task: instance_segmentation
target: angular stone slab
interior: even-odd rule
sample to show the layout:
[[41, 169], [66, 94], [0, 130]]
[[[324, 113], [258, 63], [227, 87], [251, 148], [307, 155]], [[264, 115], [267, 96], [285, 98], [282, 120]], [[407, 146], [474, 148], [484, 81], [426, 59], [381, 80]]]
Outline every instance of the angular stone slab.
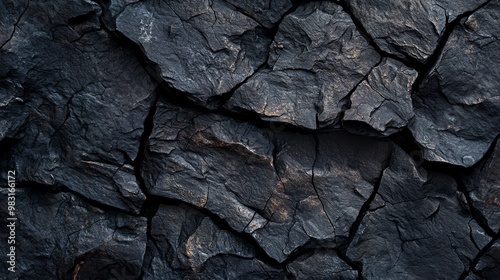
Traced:
[[497, 0], [480, 9], [465, 20], [453, 31], [443, 51], [442, 56], [436, 66], [422, 84], [413, 97], [414, 103], [415, 120], [409, 127], [416, 139], [423, 148], [423, 156], [425, 160], [444, 162], [466, 167], [470, 167], [481, 159], [494, 140], [500, 132], [500, 93], [498, 89], [500, 85], [500, 56], [498, 52], [500, 45], [500, 26], [495, 22], [500, 14], [500, 5]]
[[312, 2], [300, 6], [292, 13], [286, 16], [280, 24], [271, 49], [268, 61], [270, 68], [258, 72], [237, 90], [227, 104], [227, 108], [237, 111], [248, 111], [256, 114], [264, 120], [276, 121], [288, 123], [304, 128], [313, 129], [330, 125], [336, 122], [345, 105], [345, 98], [365, 76], [380, 59], [379, 55], [371, 48], [366, 40], [360, 35], [348, 14], [344, 12], [340, 6], [330, 2]]

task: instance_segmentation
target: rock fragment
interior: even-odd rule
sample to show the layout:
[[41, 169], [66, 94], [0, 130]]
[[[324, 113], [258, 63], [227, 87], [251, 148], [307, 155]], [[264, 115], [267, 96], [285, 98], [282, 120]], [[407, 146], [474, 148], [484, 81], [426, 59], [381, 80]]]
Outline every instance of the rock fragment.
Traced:
[[[146, 248], [146, 231], [147, 223], [146, 218], [127, 215], [110, 209], [103, 210], [88, 204], [77, 196], [70, 193], [57, 193], [49, 192], [32, 187], [16, 188], [16, 204], [15, 211], [16, 221], [15, 236], [16, 272], [11, 275], [16, 275], [20, 279], [30, 279], [34, 276], [44, 279], [91, 279], [99, 272], [99, 277], [110, 279], [137, 279], [141, 273], [141, 269]], [[0, 203], [1, 213], [7, 213], [7, 203]], [[1, 197], [8, 197], [6, 188], [0, 188]], [[7, 240], [7, 231], [1, 230], [2, 240]], [[6, 264], [6, 254], [2, 254], [0, 258]], [[5, 275], [12, 272], [4, 271]]]
[[312, 2], [300, 6], [292, 13], [286, 16], [280, 24], [271, 49], [268, 61], [269, 69], [264, 69], [253, 76], [236, 91], [226, 106], [232, 110], [254, 112], [261, 118], [265, 120], [284, 122], [308, 129], [314, 129], [330, 125], [338, 121], [338, 117], [345, 104], [345, 98], [349, 93], [365, 76], [379, 60], [379, 56], [359, 33], [348, 14], [344, 12], [340, 6], [330, 2]]
[[267, 34], [268, 30], [255, 20], [270, 24], [286, 12], [289, 5], [283, 1], [259, 1], [252, 11], [247, 11], [249, 5], [246, 1], [230, 3], [219, 0], [162, 1], [152, 0], [127, 5], [116, 21], [117, 30], [141, 47], [147, 58], [154, 64], [159, 75], [169, 85], [185, 93], [186, 97], [205, 105], [210, 101], [227, 93], [250, 76], [264, 63], [267, 56], [267, 50], [271, 40]]
[[451, 34], [447, 43], [437, 64], [425, 79], [413, 97], [415, 117], [414, 121], [409, 127], [418, 142], [423, 148], [423, 158], [430, 161], [444, 162], [469, 168], [480, 160], [500, 132], [500, 102], [498, 89], [500, 85], [500, 57], [498, 53], [500, 46], [500, 27], [496, 23], [496, 19], [500, 13], [500, 4], [496, 1], [492, 1], [461, 22]]
[[[413, 112], [411, 93], [413, 83], [417, 77], [416, 71], [403, 65], [402, 63], [392, 59], [386, 59], [379, 65], [375, 67], [364, 81], [360, 83], [350, 97], [351, 106], [344, 114], [343, 121], [354, 121], [366, 123], [382, 135], [387, 136], [396, 132], [407, 126], [414, 115]], [[354, 125], [346, 128], [352, 130], [357, 127]], [[344, 126], [348, 125], [344, 122]]]
[[487, 2], [486, 0], [461, 1], [439, 0], [429, 0], [419, 1], [405, 0], [401, 1], [381, 0], [346, 0], [354, 16], [361, 24], [366, 31], [374, 41], [383, 51], [397, 56], [403, 59], [408, 59], [417, 61], [424, 64], [434, 52], [443, 35], [447, 25], [458, 17], [467, 12], [471, 12]]
[[463, 206], [453, 178], [444, 174], [429, 172], [416, 166], [412, 159], [398, 148], [391, 158], [391, 165], [384, 173], [375, 203], [378, 207], [368, 212], [362, 221], [354, 238], [347, 250], [347, 255], [351, 260], [361, 262], [363, 266], [363, 276], [368, 279], [383, 278], [399, 278], [416, 279], [429, 277], [434, 278], [458, 278], [468, 267], [472, 259], [476, 256], [480, 249], [477, 244], [484, 245], [485, 235]]
[[56, 8], [54, 3], [30, 2], [15, 28], [12, 37], [0, 50], [0, 90], [2, 98], [0, 113], [5, 124], [0, 130], [0, 136], [15, 139], [10, 165], [16, 167], [20, 181], [29, 181], [47, 185], [64, 185], [93, 200], [121, 209], [138, 213], [145, 198], [136, 181], [133, 164], [137, 156], [144, 122], [153, 100], [156, 85], [134, 56], [133, 51], [117, 43], [107, 32], [100, 30], [98, 17], [100, 8], [93, 2], [60, 1]]

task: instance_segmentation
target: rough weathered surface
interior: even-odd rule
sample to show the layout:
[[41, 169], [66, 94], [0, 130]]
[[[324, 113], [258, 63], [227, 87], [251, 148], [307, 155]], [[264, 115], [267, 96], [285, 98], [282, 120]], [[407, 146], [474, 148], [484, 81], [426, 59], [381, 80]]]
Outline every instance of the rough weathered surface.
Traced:
[[225, 220], [236, 231], [251, 234], [269, 255], [279, 261], [284, 261], [289, 254], [312, 239], [336, 242], [347, 238], [350, 227], [356, 218], [361, 207], [371, 194], [391, 153], [391, 144], [344, 133], [330, 133], [317, 136], [288, 133], [275, 134], [276, 148], [264, 131], [254, 126], [211, 114], [204, 114], [176, 108], [163, 99], [158, 104], [152, 132], [144, 162], [143, 174], [149, 193], [167, 198], [177, 199], [208, 210]]
[[452, 33], [449, 40], [445, 46], [442, 57], [413, 97], [416, 117], [410, 128], [416, 139], [424, 149], [424, 158], [431, 161], [445, 162], [466, 167], [470, 167], [482, 158], [500, 131], [500, 93], [498, 89], [500, 85], [500, 56], [498, 50], [500, 46], [500, 26], [496, 23], [500, 12], [500, 3], [495, 0], [461, 22]]
[[379, 60], [379, 55], [371, 48], [366, 40], [360, 35], [348, 14], [344, 12], [340, 6], [330, 2], [313, 2], [302, 5], [282, 20], [271, 47], [268, 61], [269, 69], [262, 70], [251, 78], [237, 90], [226, 106], [232, 110], [252, 111], [264, 120], [279, 121], [310, 129], [326, 126], [338, 121], [338, 117], [345, 104], [344, 99]]
[[492, 246], [485, 251], [484, 255], [482, 255], [472, 272], [467, 279], [469, 280], [478, 279], [496, 279], [500, 274], [500, 242], [496, 241]]
[[[117, 29], [141, 47], [148, 59], [155, 64], [162, 79], [167, 83], [177, 89], [186, 93], [187, 97], [201, 103], [208, 101], [210, 97], [219, 96], [228, 92], [237, 85], [253, 74], [258, 67], [265, 62], [268, 47], [272, 40], [266, 35], [266, 31], [253, 17], [261, 18], [258, 14], [252, 17], [253, 11], [248, 14], [244, 12], [246, 3], [240, 3], [241, 7], [236, 7], [224, 1], [218, 0], [165, 1], [151, 0], [128, 5], [123, 12], [117, 18]], [[260, 1], [257, 5], [270, 7], [262, 21], [273, 22], [283, 14], [288, 6], [285, 1]]]
[[499, 232], [500, 228], [500, 180], [499, 176], [500, 166], [500, 141], [497, 140], [493, 151], [489, 158], [480, 164], [471, 175], [466, 177], [465, 182], [466, 187], [472, 202], [473, 207], [477, 209], [488, 226], [495, 232]]
[[[113, 210], [104, 210], [91, 206], [75, 195], [68, 193], [58, 193], [46, 192], [37, 188], [25, 187], [16, 191], [16, 249], [16, 276], [20, 279], [31, 279], [35, 276], [44, 279], [95, 279], [96, 273], [100, 274], [98, 279], [123, 279], [120, 275], [126, 275], [136, 279], [140, 276], [146, 245], [146, 230], [147, 222], [146, 218], [126, 215]], [[6, 242], [8, 231], [2, 230], [0, 235], [2, 240]], [[6, 203], [1, 203], [0, 208], [3, 213], [8, 213]], [[6, 262], [6, 246], [0, 259], [4, 265]], [[1, 187], [0, 192], [3, 198], [7, 196], [7, 189]], [[11, 274], [4, 268], [2, 275]]]
[[429, 172], [424, 169], [416, 167], [412, 159], [399, 149], [393, 155], [389, 168], [384, 171], [377, 197], [374, 204], [364, 218], [352, 242], [347, 250], [347, 256], [354, 261], [360, 261], [363, 265], [363, 276], [368, 279], [389, 278], [421, 279], [429, 277], [434, 279], [443, 278], [457, 279], [468, 268], [470, 261], [479, 253], [478, 243], [484, 246], [485, 234], [479, 230], [478, 226], [463, 206], [453, 178], [444, 174]]
[[355, 17], [378, 46], [384, 51], [404, 59], [409, 58], [416, 60], [423, 63], [433, 54], [448, 24], [464, 13], [472, 11], [487, 1], [485, 0], [461, 0], [457, 1], [445, 0], [425, 0], [421, 1], [405, 0], [401, 1], [387, 0], [346, 0]]
[[[51, 185], [63, 185], [92, 199], [127, 211], [138, 212], [145, 197], [136, 182], [132, 162], [137, 156], [144, 121], [151, 105], [155, 84], [134, 56], [132, 51], [119, 45], [104, 31], [99, 31], [98, 6], [88, 3], [75, 3], [63, 1], [51, 12], [45, 10], [55, 8], [47, 3], [30, 2], [16, 26], [11, 39], [0, 49], [0, 75], [2, 79], [0, 90], [2, 98], [1, 111], [2, 119], [1, 138], [17, 138], [13, 150], [12, 165], [16, 166], [19, 180]], [[86, 17], [76, 20], [82, 14]], [[26, 36], [27, 31], [34, 35]]]
[[330, 279], [337, 280], [358, 279], [358, 273], [339, 258], [335, 251], [327, 250], [315, 250], [311, 256], [301, 257], [298, 259], [287, 265], [287, 268], [296, 279]]
[[[279, 0], [21, 0], [0, 2], [0, 215], [5, 222], [5, 211], [16, 217], [16, 274], [6, 270], [6, 254], [0, 254], [0, 279], [365, 279], [499, 279], [500, 199], [499, 147], [500, 117], [500, 0], [305, 1]], [[10, 251], [6, 230], [0, 230], [0, 252]]]
[[366, 123], [378, 132], [386, 136], [396, 132], [407, 126], [407, 125], [414, 115], [412, 106], [411, 91], [413, 83], [417, 77], [416, 71], [403, 65], [402, 63], [392, 59], [387, 59], [372, 70], [368, 76], [356, 89], [352, 94], [350, 98], [351, 104], [350, 108], [344, 114], [343, 121], [357, 121]]
[[181, 200], [201, 208], [207, 209], [224, 219], [236, 230], [251, 232], [260, 227], [267, 221], [253, 209], [264, 209], [267, 201], [275, 188], [278, 180], [273, 165], [273, 145], [264, 133], [249, 123], [239, 122], [229, 118], [213, 114], [204, 114], [196, 111], [179, 108], [163, 99], [159, 101], [154, 120], [154, 128], [149, 141], [142, 172], [149, 192], [154, 195]]
[[151, 239], [149, 240], [145, 259], [144, 279], [187, 279], [184, 277], [191, 277], [188, 279], [236, 279], [243, 276], [247, 279], [262, 279], [267, 277], [277, 280], [282, 272], [265, 264], [256, 258], [254, 248], [243, 239], [226, 230], [221, 229], [207, 216], [185, 205], [181, 204], [174, 206], [161, 206], [152, 220], [151, 233]]

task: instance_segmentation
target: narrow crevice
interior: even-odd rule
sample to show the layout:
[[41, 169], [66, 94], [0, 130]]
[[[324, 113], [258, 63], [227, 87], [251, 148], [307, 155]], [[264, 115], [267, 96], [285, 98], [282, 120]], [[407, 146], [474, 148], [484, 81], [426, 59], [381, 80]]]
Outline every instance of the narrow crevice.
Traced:
[[315, 182], [315, 170], [318, 158], [320, 153], [319, 146], [319, 140], [317, 134], [314, 134], [315, 148], [314, 160], [311, 169], [311, 184], [318, 199], [322, 207], [322, 209], [332, 227], [333, 232], [335, 233], [335, 224], [330, 217], [330, 216], [318, 191]]
[[362, 221], [368, 212], [369, 212], [371, 203], [375, 200], [376, 196], [378, 193], [382, 182], [384, 173], [390, 165], [392, 153], [386, 161], [385, 167], [384, 167], [379, 175], [377, 180], [374, 186], [374, 190], [369, 197], [362, 206], [360, 210], [356, 219], [352, 225], [349, 231], [349, 235], [346, 241], [337, 248], [339, 258], [345, 262], [358, 272], [358, 279], [363, 279], [363, 274], [362, 276], [363, 268], [363, 264], [358, 261], [350, 259], [347, 255], [347, 250], [354, 238], [357, 233]]
[[455, 29], [460, 23], [463, 19], [468, 17], [491, 2], [493, 0], [489, 0], [478, 7], [472, 11], [468, 11], [459, 15], [452, 21], [446, 24], [446, 26], [442, 36], [439, 39], [436, 47], [434, 51], [424, 64], [420, 68], [416, 68], [419, 73], [417, 78], [412, 86], [412, 92], [415, 93], [418, 89], [423, 81], [437, 64], [440, 59], [446, 44], [448, 41], [450, 36]]
[[218, 96], [213, 96], [208, 99], [207, 104], [209, 108], [222, 108], [231, 98], [234, 94], [241, 86], [245, 84], [252, 78], [265, 69], [271, 69], [271, 67], [268, 63], [272, 45], [275, 44], [275, 38], [279, 30], [281, 23], [286, 16], [294, 12], [298, 7], [304, 3], [312, 1], [298, 1], [299, 3], [294, 3], [292, 2], [293, 6], [284, 13], [281, 17], [274, 25], [271, 29], [263, 28], [264, 30], [263, 34], [264, 34], [270, 39], [270, 43], [267, 47], [267, 54], [262, 64], [257, 67], [252, 74], [247, 77], [241, 82], [236, 85], [229, 91]]
[[12, 32], [7, 40], [0, 46], [0, 50], [3, 49], [3, 48], [13, 37], [14, 36], [17, 29], [18, 25], [20, 22], [22, 18], [28, 9], [30, 4], [30, 2], [29, 0], [26, 6], [14, 24], [14, 27]]
[[53, 185], [48, 185], [33, 181], [17, 181], [16, 184], [16, 189], [26, 189], [32, 191], [47, 193], [56, 194], [63, 193], [67, 193], [73, 195], [77, 197], [85, 203], [91, 206], [99, 209], [105, 212], [118, 212], [127, 215], [137, 217], [142, 216], [139, 214], [109, 205], [96, 201], [85, 196], [76, 191], [75, 191], [64, 185], [59, 184]]
[[464, 280], [469, 276], [471, 272], [475, 272], [476, 271], [476, 267], [479, 262], [484, 255], [486, 255], [493, 245], [500, 240], [500, 233], [497, 233], [494, 238], [481, 249], [471, 262], [469, 266], [469, 269], [464, 270], [463, 272], [459, 278], [459, 280]]
[[339, 102], [340, 105], [341, 103], [341, 112], [340, 112], [338, 117], [336, 118], [339, 120], [335, 121], [334, 120], [334, 124], [338, 122], [339, 121], [344, 122], [343, 118], [346, 112], [346, 111], [350, 109], [352, 105], [351, 98], [352, 95], [363, 81], [367, 81], [367, 80], [369, 76], [375, 68], [379, 66], [384, 60], [384, 57], [380, 57], [379, 61], [373, 66], [357, 84], [349, 91], [347, 95], [342, 98]]
[[[149, 112], [144, 121], [144, 129], [140, 139], [138, 151], [136, 158], [133, 161], [134, 173], [138, 184], [143, 193], [148, 197], [148, 189], [146, 185], [145, 181], [141, 173], [142, 165], [145, 156], [149, 138], [153, 130], [154, 124], [154, 118], [156, 111], [159, 95], [155, 89], [154, 94], [154, 98], [150, 108]], [[141, 209], [141, 214], [144, 214], [143, 211], [146, 211], [145, 208], [146, 202]]]
[[423, 158], [423, 149], [415, 139], [413, 135], [409, 129], [405, 127], [402, 131], [391, 136], [390, 139], [405, 151], [416, 163], [418, 165], [428, 171], [437, 172], [451, 176], [456, 182], [458, 191], [464, 194], [467, 202], [467, 206], [472, 217], [489, 236], [493, 237], [497, 234], [488, 226], [485, 219], [479, 210], [475, 207], [468, 190], [464, 182], [464, 179], [491, 157], [494, 151], [496, 141], [498, 140], [500, 136], [497, 136], [481, 159], [477, 163], [470, 167], [466, 167], [455, 165], [449, 163], [428, 161]]
[[[208, 210], [204, 208], [197, 207], [197, 206], [178, 199], [162, 197], [155, 195], [150, 195], [146, 204], [150, 207], [145, 207], [145, 209], [149, 209], [150, 213], [156, 213], [155, 206], [157, 210], [158, 205], [169, 205], [176, 206], [184, 204], [189, 206], [211, 219], [214, 223], [220, 230], [227, 231], [245, 241], [255, 249], [256, 257], [259, 260], [275, 268], [283, 270], [283, 265], [273, 258], [269, 256], [261, 246], [257, 242], [254, 238], [246, 233], [237, 231], [228, 224], [228, 222], [217, 215]], [[144, 213], [147, 214], [146, 210]]]
[[346, 1], [347, 0], [332, 0], [336, 3], [342, 7], [344, 11], [349, 15], [352, 21], [356, 27], [358, 31], [365, 39], [373, 49], [383, 57], [390, 58], [398, 61], [402, 63], [406, 66], [417, 70], [418, 71], [424, 67], [424, 64], [413, 58], [406, 55], [404, 59], [394, 54], [389, 53], [381, 49], [370, 34], [367, 31], [361, 22], [355, 17], [353, 12]]

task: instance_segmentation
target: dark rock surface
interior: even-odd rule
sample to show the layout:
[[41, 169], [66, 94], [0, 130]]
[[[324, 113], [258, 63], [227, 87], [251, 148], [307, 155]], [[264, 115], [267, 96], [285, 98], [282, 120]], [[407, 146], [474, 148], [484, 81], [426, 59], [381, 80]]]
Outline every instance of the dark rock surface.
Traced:
[[381, 58], [359, 33], [348, 14], [344, 12], [340, 6], [329, 2], [312, 2], [299, 7], [292, 13], [286, 16], [280, 24], [272, 45], [269, 50], [268, 69], [264, 69], [256, 74], [240, 87], [236, 91], [227, 105], [231, 110], [244, 110], [254, 112], [265, 120], [284, 122], [306, 128], [313, 129], [329, 125], [338, 120], [348, 94], [364, 77]]
[[386, 52], [397, 56], [401, 58], [412, 59], [422, 63], [427, 61], [436, 49], [440, 40], [444, 34], [446, 27], [459, 16], [465, 13], [472, 11], [488, 1], [484, 0], [461, 0], [457, 1], [443, 0], [427, 0], [419, 1], [405, 0], [401, 1], [383, 0], [345, 0], [351, 9], [354, 16], [361, 24], [368, 34], [381, 49]]
[[[264, 0], [102, 0], [38, 1], [23, 0], [0, 2], [0, 211], [4, 224], [0, 225], [1, 279], [429, 279], [499, 279], [500, 202], [500, 90], [500, 0], [457, 1], [441, 0], [402, 1], [364, 0], [317, 1]], [[11, 247], [15, 245], [15, 272], [8, 271]], [[15, 218], [15, 231], [6, 226]], [[14, 233], [16, 244], [8, 244]]]
[[500, 27], [497, 23], [500, 12], [500, 4], [497, 0], [492, 2], [465, 19], [453, 30], [438, 62], [425, 79], [414, 96], [414, 105], [415, 118], [410, 128], [416, 139], [423, 146], [425, 159], [469, 167], [479, 161], [484, 155], [500, 131], [500, 116], [499, 112], [500, 104], [499, 94], [500, 68], [500, 55], [498, 51], [500, 44]]
[[465, 182], [466, 187], [471, 199], [472, 205], [480, 213], [481, 217], [492, 231], [499, 232], [500, 228], [500, 179], [498, 175], [500, 168], [500, 141], [497, 140], [491, 155], [475, 169], [473, 173], [466, 177]]
[[[147, 238], [146, 234], [147, 218], [127, 215], [110, 209], [101, 209], [90, 205], [76, 195], [69, 193], [58, 193], [48, 192], [35, 187], [25, 187], [16, 191], [16, 215], [17, 219], [16, 236], [16, 252], [17, 262], [15, 275], [20, 279], [31, 279], [35, 277], [42, 279], [90, 279], [98, 273], [100, 279], [121, 279], [119, 275], [127, 275], [136, 279], [141, 273]], [[8, 213], [7, 204], [3, 203], [0, 207], [2, 214]], [[8, 233], [2, 229], [1, 239], [6, 241]], [[6, 264], [7, 258], [6, 253], [1, 255], [2, 263]], [[7, 189], [3, 188], [0, 191], [3, 197], [7, 197]], [[1, 275], [9, 275], [6, 269]]]
[[161, 78], [170, 85], [179, 90], [186, 92], [188, 97], [199, 102], [206, 102], [212, 97], [221, 95], [228, 92], [237, 85], [253, 74], [258, 67], [265, 62], [266, 50], [272, 40], [266, 33], [266, 29], [260, 22], [271, 24], [285, 12], [288, 5], [286, 1], [259, 1], [254, 7], [257, 11], [244, 12], [249, 3], [239, 3], [233, 4], [218, 0], [166, 1], [153, 0], [135, 3], [127, 6], [123, 12], [117, 17], [117, 30], [139, 45], [146, 55], [158, 68]]
[[463, 271], [467, 269], [472, 259], [477, 255], [479, 250], [478, 246], [484, 246], [485, 236], [470, 214], [463, 210], [454, 179], [447, 175], [432, 172], [416, 167], [412, 159], [403, 152], [398, 149], [392, 157], [390, 165], [384, 172], [375, 201], [375, 206], [365, 216], [352, 242], [347, 250], [347, 255], [350, 259], [360, 261], [363, 265], [363, 276], [370, 279], [375, 278], [423, 279], [428, 277], [433, 279], [446, 278], [454, 279], [459, 278]]
[[242, 238], [237, 236], [229, 231], [220, 228], [207, 216], [183, 204], [174, 206], [161, 206], [152, 221], [151, 230], [151, 239], [148, 243], [145, 264], [145, 270], [144, 279], [181, 279], [189, 276], [204, 279], [237, 279], [242, 276], [249, 279], [279, 278], [281, 271], [268, 265], [257, 259], [254, 248]]

